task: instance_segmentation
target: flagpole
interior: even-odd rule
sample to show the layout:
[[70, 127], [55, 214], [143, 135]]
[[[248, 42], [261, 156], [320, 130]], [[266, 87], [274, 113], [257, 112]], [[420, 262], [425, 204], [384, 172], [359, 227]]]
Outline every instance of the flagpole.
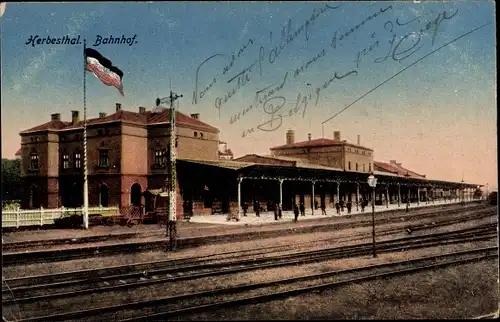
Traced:
[[84, 52], [83, 50], [84, 58], [84, 67], [83, 72], [84, 72], [83, 95], [83, 110], [84, 108], [83, 115], [84, 119], [83, 128], [83, 134], [84, 156], [83, 160], [84, 170], [84, 174], [83, 197], [83, 220], [84, 228], [88, 229], [89, 220], [88, 215], [88, 188], [87, 165], [87, 119], [86, 96], [86, 57], [85, 53], [86, 45], [86, 39], [84, 39]]

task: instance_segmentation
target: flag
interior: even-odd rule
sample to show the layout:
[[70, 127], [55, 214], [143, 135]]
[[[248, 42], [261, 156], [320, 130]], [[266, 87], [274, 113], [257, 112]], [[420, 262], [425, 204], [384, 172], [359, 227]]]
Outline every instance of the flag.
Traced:
[[123, 76], [123, 72], [117, 67], [112, 65], [112, 62], [104, 57], [96, 50], [89, 48], [85, 48], [85, 67], [87, 71], [91, 72], [103, 83], [108, 86], [113, 86], [117, 88], [122, 96], [124, 96], [122, 80]]
[[0, 2], [0, 17], [3, 16], [3, 15], [5, 11], [6, 6], [6, 2]]

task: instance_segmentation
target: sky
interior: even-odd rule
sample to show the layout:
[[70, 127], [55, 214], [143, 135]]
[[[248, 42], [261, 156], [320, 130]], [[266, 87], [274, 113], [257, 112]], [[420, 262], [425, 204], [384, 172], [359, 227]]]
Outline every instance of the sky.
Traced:
[[[428, 178], [486, 184], [492, 189], [497, 187], [495, 5], [493, 1], [401, 2], [253, 2], [182, 2], [8, 3], [1, 18], [1, 111], [2, 157], [12, 158], [20, 146], [19, 132], [50, 120], [50, 113], [61, 113], [62, 120], [71, 121], [71, 110], [83, 110], [83, 40], [123, 71], [124, 98], [115, 88], [106, 86], [90, 74], [86, 76], [86, 98], [89, 118], [97, 117], [100, 112], [113, 113], [117, 102], [126, 110], [137, 111], [140, 105], [152, 110], [156, 97], [168, 97], [170, 89], [184, 96], [178, 100], [178, 109], [185, 114], [200, 113], [201, 120], [220, 129], [220, 141], [225, 141], [236, 157], [251, 153], [270, 154], [269, 148], [284, 144], [286, 130], [295, 129], [296, 142], [306, 140], [310, 132], [313, 138], [333, 138], [333, 130], [341, 131], [342, 139], [355, 143], [359, 134], [362, 145], [373, 149], [375, 161], [396, 160], [413, 171], [426, 174]], [[59, 38], [80, 36], [80, 44], [40, 44], [29, 42], [30, 37]], [[103, 43], [108, 37], [129, 39], [128, 43]]]

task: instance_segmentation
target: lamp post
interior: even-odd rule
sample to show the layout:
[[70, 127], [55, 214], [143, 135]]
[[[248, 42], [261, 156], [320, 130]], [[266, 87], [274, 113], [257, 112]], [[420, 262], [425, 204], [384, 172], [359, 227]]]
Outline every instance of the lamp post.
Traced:
[[375, 207], [374, 209], [375, 203], [375, 188], [377, 183], [377, 179], [372, 173], [368, 178], [368, 184], [372, 189], [372, 243], [373, 257], [376, 257], [375, 234]]
[[461, 183], [461, 202], [463, 203], [465, 202], [464, 187], [464, 181], [462, 178]]

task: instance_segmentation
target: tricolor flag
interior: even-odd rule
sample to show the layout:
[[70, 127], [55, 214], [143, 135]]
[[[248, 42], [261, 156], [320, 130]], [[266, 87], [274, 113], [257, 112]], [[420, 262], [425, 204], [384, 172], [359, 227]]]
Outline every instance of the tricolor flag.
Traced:
[[0, 2], [0, 17], [3, 16], [3, 15], [5, 11], [6, 6], [6, 2]]
[[97, 51], [90, 48], [85, 48], [85, 66], [86, 70], [91, 72], [106, 85], [115, 87], [118, 89], [122, 96], [124, 96], [122, 81], [123, 76], [123, 72], [118, 68], [112, 65], [112, 62], [104, 57]]

